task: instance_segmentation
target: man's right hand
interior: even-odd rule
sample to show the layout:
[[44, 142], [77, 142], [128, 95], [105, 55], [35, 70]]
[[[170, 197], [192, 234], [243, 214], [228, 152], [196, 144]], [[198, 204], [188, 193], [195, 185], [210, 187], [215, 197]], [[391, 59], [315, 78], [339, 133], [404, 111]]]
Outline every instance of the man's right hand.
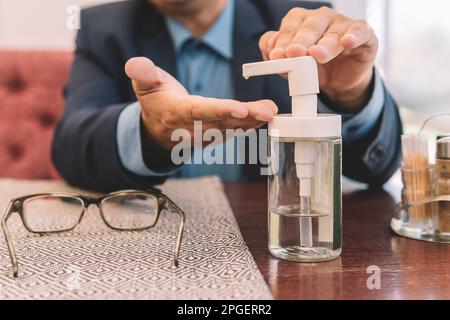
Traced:
[[194, 121], [202, 121], [202, 127], [204, 131], [211, 128], [217, 128], [223, 132], [227, 129], [241, 128], [245, 130], [260, 127], [270, 120], [278, 111], [277, 106], [271, 100], [263, 100], [245, 103], [234, 100], [207, 98], [199, 96], [189, 95], [185, 88], [174, 78], [168, 73], [154, 65], [152, 61], [144, 57], [137, 57], [129, 60], [125, 66], [126, 73], [131, 80], [137, 98], [141, 106], [141, 114], [146, 131], [151, 139], [160, 144], [164, 148], [169, 150], [179, 141], [171, 141], [171, 136], [173, 131], [180, 128], [188, 129], [193, 139]]

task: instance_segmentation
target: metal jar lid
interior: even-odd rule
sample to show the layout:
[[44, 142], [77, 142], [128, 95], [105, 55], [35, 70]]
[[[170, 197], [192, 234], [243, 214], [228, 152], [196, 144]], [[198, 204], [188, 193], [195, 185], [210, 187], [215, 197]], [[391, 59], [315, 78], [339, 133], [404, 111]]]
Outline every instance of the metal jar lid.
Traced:
[[442, 159], [450, 159], [450, 136], [448, 136], [446, 137], [440, 138], [437, 142], [437, 152], [436, 154], [437, 158]]

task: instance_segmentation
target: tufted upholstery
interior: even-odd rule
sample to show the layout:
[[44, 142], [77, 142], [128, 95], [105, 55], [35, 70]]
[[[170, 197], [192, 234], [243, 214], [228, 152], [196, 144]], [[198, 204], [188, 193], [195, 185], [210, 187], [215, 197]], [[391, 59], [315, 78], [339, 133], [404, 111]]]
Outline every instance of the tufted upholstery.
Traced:
[[0, 177], [7, 177], [23, 179], [53, 179], [59, 177], [53, 165], [51, 159], [51, 144], [54, 127], [63, 110], [63, 88], [68, 76], [72, 54], [65, 52], [4, 51], [0, 51]]

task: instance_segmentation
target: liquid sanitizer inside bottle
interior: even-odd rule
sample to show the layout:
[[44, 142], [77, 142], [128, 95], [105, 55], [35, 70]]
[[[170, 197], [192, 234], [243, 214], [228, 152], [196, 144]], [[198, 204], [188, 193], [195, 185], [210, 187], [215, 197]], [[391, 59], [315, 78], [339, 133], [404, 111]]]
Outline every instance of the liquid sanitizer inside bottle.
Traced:
[[317, 95], [319, 91], [318, 68], [313, 57], [301, 57], [252, 63], [243, 65], [243, 76], [247, 79], [253, 76], [276, 74], [288, 74], [289, 93], [292, 98], [292, 114], [275, 116], [269, 124], [269, 199], [268, 204], [269, 224], [269, 250], [272, 255], [282, 259], [301, 262], [315, 262], [331, 260], [338, 257], [341, 252], [341, 210], [341, 144], [341, 119], [340, 115], [317, 114]]

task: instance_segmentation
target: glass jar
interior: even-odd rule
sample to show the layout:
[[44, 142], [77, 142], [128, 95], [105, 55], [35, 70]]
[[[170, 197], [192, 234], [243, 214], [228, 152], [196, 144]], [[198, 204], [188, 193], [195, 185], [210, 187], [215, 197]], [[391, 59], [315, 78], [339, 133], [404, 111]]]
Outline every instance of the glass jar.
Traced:
[[413, 239], [431, 242], [450, 243], [450, 155], [449, 151], [450, 137], [445, 140], [438, 140], [436, 164], [425, 168], [417, 168], [413, 170], [408, 168], [402, 167], [402, 178], [404, 186], [402, 193], [402, 201], [397, 205], [393, 219], [391, 221], [391, 227], [394, 232], [402, 236]]
[[[437, 176], [436, 183], [436, 195], [441, 196], [450, 195], [450, 137], [449, 137], [438, 140], [437, 146], [436, 167], [436, 172]], [[446, 236], [450, 237], [450, 202], [442, 201], [437, 204], [438, 207], [436, 215], [435, 224], [436, 231], [442, 236]]]
[[[341, 181], [341, 151], [342, 140], [338, 137], [309, 139], [269, 137], [269, 160], [270, 172], [268, 182], [269, 203], [268, 207], [269, 251], [276, 257], [290, 261], [305, 262], [315, 262], [331, 260], [338, 257], [341, 253], [342, 234]], [[298, 170], [304, 170], [299, 167], [298, 158], [299, 145], [308, 147], [300, 150], [315, 151], [309, 155], [311, 162], [308, 168], [307, 183], [300, 181]]]
[[[412, 169], [402, 166], [401, 170], [403, 186], [402, 193], [402, 204], [412, 204], [432, 197], [434, 193], [434, 177], [435, 171], [433, 166]], [[403, 217], [404, 227], [414, 232], [428, 233], [432, 232], [433, 220], [434, 204], [430, 203], [428, 203], [421, 205], [412, 207], [407, 210], [407, 215]]]

